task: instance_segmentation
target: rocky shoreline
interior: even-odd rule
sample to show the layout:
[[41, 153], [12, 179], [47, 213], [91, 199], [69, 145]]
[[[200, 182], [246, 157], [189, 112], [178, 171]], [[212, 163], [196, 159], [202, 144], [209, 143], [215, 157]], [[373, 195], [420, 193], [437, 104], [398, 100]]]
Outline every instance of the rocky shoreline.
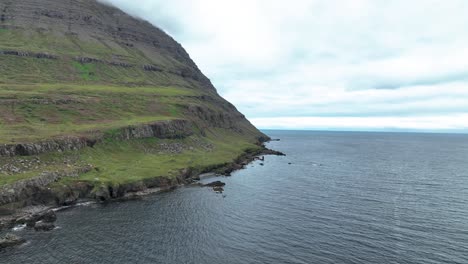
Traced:
[[[262, 145], [262, 148], [254, 151], [247, 151], [230, 163], [205, 168], [201, 171], [189, 168], [184, 170], [179, 176], [174, 179], [160, 178], [152, 179], [145, 182], [133, 183], [124, 186], [120, 186], [118, 190], [114, 190], [110, 187], [106, 188], [101, 188], [94, 192], [89, 188], [84, 188], [82, 184], [77, 183], [76, 189], [70, 188], [69, 192], [52, 193], [49, 188], [44, 188], [49, 192], [47, 195], [53, 198], [54, 204], [31, 206], [13, 210], [4, 209], [0, 210], [0, 231], [8, 230], [20, 225], [26, 225], [27, 228], [33, 228], [37, 231], [49, 231], [55, 228], [54, 222], [56, 221], [55, 211], [65, 207], [72, 206], [84, 201], [107, 202], [116, 202], [139, 198], [143, 196], [160, 192], [173, 190], [181, 186], [192, 184], [196, 184], [203, 186], [212, 187], [215, 192], [222, 192], [223, 183], [218, 181], [205, 185], [199, 184], [200, 174], [211, 173], [220, 176], [230, 176], [232, 172], [245, 168], [246, 165], [256, 160], [263, 160], [265, 155], [277, 155], [282, 156], [286, 155], [280, 152], [268, 149]], [[3, 247], [18, 245], [24, 243], [10, 243], [13, 241], [23, 241], [19, 238], [8, 235], [9, 237], [3, 239]], [[71, 194], [75, 195], [72, 197], [66, 197]], [[38, 190], [42, 192], [45, 190]], [[0, 242], [0, 249], [2, 245]]]

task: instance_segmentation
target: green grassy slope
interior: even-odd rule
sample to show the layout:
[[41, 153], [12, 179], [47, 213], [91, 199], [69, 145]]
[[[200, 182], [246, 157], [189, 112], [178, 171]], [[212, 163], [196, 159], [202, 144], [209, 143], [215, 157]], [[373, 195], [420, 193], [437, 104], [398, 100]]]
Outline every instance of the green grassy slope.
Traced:
[[[47, 153], [32, 157], [22, 157], [26, 164], [32, 162], [36, 166], [15, 174], [0, 175], [0, 186], [14, 182], [18, 180], [32, 178], [45, 171], [51, 172], [56, 171], [71, 171], [90, 164], [94, 168], [91, 172], [83, 174], [78, 178], [66, 178], [57, 185], [68, 185], [77, 182], [87, 182], [93, 185], [99, 186], [103, 184], [110, 185], [117, 185], [140, 181], [146, 179], [159, 177], [172, 178], [179, 176], [182, 170], [188, 168], [201, 172], [210, 167], [216, 167], [231, 162], [247, 150], [251, 151], [259, 149], [259, 146], [234, 133], [221, 129], [214, 129], [205, 137], [194, 135], [184, 139], [161, 139], [153, 138], [124, 141], [108, 141], [91, 148], [87, 148], [77, 151], [71, 151], [63, 153]], [[21, 164], [17, 162], [12, 158], [3, 158], [2, 162], [8, 162], [21, 168]], [[35, 163], [36, 159], [41, 161], [40, 165]]]
[[[54, 83], [58, 81], [69, 83], [109, 83], [129, 85], [160, 85], [164, 86], [175, 85], [195, 88], [198, 84], [191, 80], [182, 78], [170, 72], [177, 72], [187, 67], [178, 60], [171, 58], [171, 54], [161, 53], [152, 53], [150, 59], [142, 50], [132, 47], [128, 47], [122, 44], [108, 45], [95, 39], [81, 39], [77, 36], [64, 34], [60, 36], [53, 32], [40, 32], [31, 30], [0, 28], [0, 51], [14, 51], [32, 54], [51, 54], [59, 59], [51, 59], [37, 58], [33, 56], [1, 56], [0, 71], [1, 69], [0, 83]], [[164, 72], [152, 71], [145, 71], [143, 65], [152, 65], [164, 70]], [[79, 62], [76, 58], [90, 58], [100, 60], [83, 63]], [[132, 67], [123, 67], [109, 64], [123, 62]]]
[[19, 143], [41, 140], [57, 136], [70, 135], [82, 135], [94, 130], [107, 130], [137, 124], [184, 117], [181, 113], [180, 105], [195, 103], [197, 91], [184, 88], [168, 87], [130, 87], [103, 85], [40, 84], [30, 85], [23, 85], [5, 84], [0, 86], [0, 139], [0, 144]]

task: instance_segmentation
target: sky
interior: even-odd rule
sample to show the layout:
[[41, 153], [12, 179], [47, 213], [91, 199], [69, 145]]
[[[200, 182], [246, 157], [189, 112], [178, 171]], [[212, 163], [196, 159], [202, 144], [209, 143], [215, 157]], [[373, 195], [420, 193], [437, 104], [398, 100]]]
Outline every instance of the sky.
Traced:
[[198, 66], [211, 80], [221, 95], [235, 105], [257, 127], [265, 129], [292, 129], [398, 131], [468, 132], [468, 0], [456, 0], [272, 0], [104, 0], [131, 14], [149, 21], [168, 33], [184, 46]]

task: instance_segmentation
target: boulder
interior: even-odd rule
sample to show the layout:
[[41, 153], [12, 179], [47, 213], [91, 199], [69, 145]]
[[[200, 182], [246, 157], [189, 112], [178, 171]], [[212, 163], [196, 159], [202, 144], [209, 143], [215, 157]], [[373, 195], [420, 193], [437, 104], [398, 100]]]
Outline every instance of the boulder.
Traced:
[[37, 231], [50, 231], [54, 229], [55, 227], [55, 225], [53, 223], [39, 222], [35, 224], [34, 229]]
[[20, 218], [16, 219], [16, 224], [26, 224], [27, 227], [31, 228], [35, 227], [37, 222], [41, 221], [47, 223], [52, 223], [56, 221], [57, 217], [54, 211], [53, 210], [49, 210], [39, 213], [38, 213], [31, 215], [27, 215]]
[[111, 199], [111, 195], [107, 186], [101, 186], [94, 191], [94, 195], [95, 199], [102, 202], [107, 201], [108, 201]]
[[263, 155], [273, 155], [282, 156], [286, 156], [286, 154], [282, 153], [282, 152], [269, 149], [264, 149], [262, 152]]
[[213, 182], [208, 184], [205, 184], [205, 186], [210, 187], [222, 187], [226, 185], [224, 182], [218, 181]]
[[21, 217], [17, 219], [16, 220], [15, 224], [17, 225], [21, 225], [26, 224], [26, 226], [31, 228], [35, 226], [36, 222], [39, 221], [39, 216], [37, 215], [27, 215], [22, 217]]
[[217, 193], [222, 193], [224, 190], [222, 187], [218, 186], [214, 187], [213, 186], [213, 190]]
[[46, 212], [40, 217], [40, 221], [41, 220], [44, 222], [48, 223], [52, 223], [56, 221], [57, 219], [57, 217], [54, 211], [52, 210], [50, 210]]
[[0, 239], [0, 249], [3, 248], [11, 247], [15, 246], [20, 245], [26, 242], [26, 240], [22, 238], [12, 234], [8, 234], [1, 238]]

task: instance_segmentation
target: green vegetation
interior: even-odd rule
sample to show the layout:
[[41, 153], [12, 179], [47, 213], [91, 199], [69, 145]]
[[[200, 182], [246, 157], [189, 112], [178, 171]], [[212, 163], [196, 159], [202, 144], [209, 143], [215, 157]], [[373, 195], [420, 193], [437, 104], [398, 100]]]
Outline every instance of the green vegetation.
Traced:
[[[198, 81], [167, 72], [179, 71], [188, 58], [182, 59], [170, 51], [159, 51], [139, 49], [111, 39], [98, 39], [90, 36], [84, 40], [75, 35], [42, 31], [0, 28], [0, 51], [15, 51], [58, 55], [58, 59], [37, 58], [33, 56], [0, 55], [0, 144], [11, 144], [44, 141], [63, 136], [84, 136], [105, 135], [105, 140], [93, 147], [63, 153], [55, 152], [41, 154], [36, 157], [0, 157], [0, 186], [20, 180], [38, 176], [43, 172], [63, 172], [72, 171], [90, 164], [96, 169], [77, 178], [63, 178], [56, 186], [71, 184], [81, 180], [96, 186], [107, 185], [111, 186], [135, 182], [150, 178], [172, 178], [178, 176], [183, 169], [190, 168], [199, 171], [229, 163], [248, 150], [258, 149], [255, 138], [260, 133], [244, 119], [234, 124], [229, 123], [222, 128], [216, 122], [223, 124], [226, 113], [238, 116], [237, 112], [212, 90], [204, 88]], [[114, 140], [122, 127], [175, 119], [190, 120], [194, 122], [194, 135], [184, 139], [171, 140], [154, 138], [123, 141]], [[86, 57], [104, 61], [122, 61], [133, 66], [129, 67], [117, 66], [102, 62], [80, 63], [77, 57]], [[144, 71], [144, 64], [155, 65], [165, 71]], [[194, 105], [204, 109], [199, 116], [190, 111]], [[21, 171], [5, 169], [7, 165], [19, 166]], [[41, 162], [36, 164], [31, 160], [37, 158]]]
[[[127, 87], [115, 85], [55, 84], [0, 84], [0, 144], [31, 142], [67, 135], [84, 135], [91, 136], [95, 133], [104, 133], [106, 140], [94, 147], [65, 153], [46, 153], [38, 156], [45, 165], [28, 169], [16, 174], [0, 174], [0, 186], [20, 180], [38, 176], [43, 171], [64, 171], [80, 168], [89, 164], [99, 169], [82, 175], [78, 178], [67, 178], [58, 184], [69, 184], [75, 181], [86, 181], [94, 186], [123, 184], [148, 178], [164, 177], [169, 178], [179, 175], [182, 169], [190, 167], [200, 171], [204, 168], [213, 167], [231, 162], [247, 149], [258, 148], [255, 143], [253, 134], [241, 134], [228, 129], [212, 128], [205, 131], [204, 135], [194, 127], [196, 134], [186, 139], [164, 140], [155, 138], [124, 141], [113, 140], [123, 127], [179, 118], [196, 118], [187, 115], [186, 108], [191, 105], [201, 105], [217, 112], [223, 111], [217, 103], [200, 99], [202, 92], [182, 87]], [[35, 157], [15, 157], [0, 159], [0, 166], [17, 162], [18, 158], [27, 160]], [[164, 149], [163, 145], [176, 145], [179, 149], [175, 153]], [[64, 166], [66, 160], [72, 161]]]
[[[215, 129], [205, 137], [195, 135], [185, 139], [173, 140], [152, 138], [124, 141], [109, 141], [98, 145], [93, 148], [88, 148], [77, 151], [72, 151], [64, 153], [46, 153], [38, 156], [44, 165], [37, 169], [33, 169], [23, 173], [11, 175], [0, 175], [0, 186], [19, 180], [34, 177], [44, 171], [69, 171], [90, 164], [96, 169], [77, 178], [64, 178], [57, 184], [64, 185], [79, 181], [84, 181], [96, 186], [106, 185], [113, 186], [140, 181], [145, 179], [161, 177], [170, 178], [177, 177], [184, 168], [190, 168], [199, 171], [209, 167], [214, 167], [231, 162], [247, 150], [259, 149], [258, 146], [235, 133], [222, 129]], [[72, 165], [64, 166], [63, 160], [71, 161]], [[9, 162], [10, 158], [0, 162], [0, 164]], [[166, 148], [174, 148], [178, 151], [170, 151]], [[35, 158], [25, 157], [23, 159], [30, 160]]]
[[74, 84], [78, 83], [85, 84], [107, 84], [130, 86], [177, 86], [182, 87], [195, 88], [193, 83], [180, 77], [162, 72], [144, 71], [141, 65], [127, 68], [123, 67], [110, 65], [103, 63], [90, 63], [82, 64], [75, 61], [71, 58], [53, 60], [49, 59], [42, 59], [31, 57], [24, 57], [9, 55], [0, 55], [0, 83], [11, 84], [30, 84], [53, 83], [65, 83]]
[[84, 64], [77, 62], [73, 62], [74, 67], [78, 70], [82, 79], [86, 81], [97, 81], [98, 79], [99, 78], [95, 75], [95, 71], [96, 65], [92, 63]]
[[[204, 168], [217, 165], [225, 164], [234, 160], [247, 149], [258, 148], [255, 144], [247, 142], [239, 137], [225, 131], [222, 138], [214, 136], [202, 139], [198, 136], [194, 136], [183, 140], [166, 140], [154, 139], [134, 140], [122, 142], [114, 142], [106, 143], [97, 147], [87, 149], [81, 152], [80, 156], [81, 160], [94, 166], [99, 169], [83, 175], [77, 179], [66, 179], [65, 182], [74, 181], [86, 181], [96, 185], [102, 184], [109, 185], [116, 185], [139, 181], [148, 178], [167, 177], [169, 178], [178, 176], [184, 168], [192, 167], [200, 171]], [[184, 149], [179, 153], [171, 153], [164, 150], [160, 144], [168, 145], [175, 144]], [[200, 146], [200, 143], [212, 145], [212, 149], [208, 150]]]
[[0, 49], [27, 51], [28, 52], [44, 52], [58, 55], [77, 56], [93, 56], [104, 59], [110, 59], [114, 55], [125, 56], [136, 61], [143, 59], [148, 62], [147, 58], [142, 57], [126, 48], [118, 45], [113, 45], [111, 46], [101, 42], [97, 39], [87, 39], [85, 42], [75, 35], [65, 34], [65, 35], [22, 29], [9, 30], [5, 29], [0, 31]]
[[36, 177], [42, 173], [45, 172], [52, 172], [59, 171], [63, 173], [76, 169], [78, 168], [74, 166], [68, 167], [64, 167], [63, 164], [55, 164], [57, 165], [44, 166], [39, 169], [32, 169], [22, 173], [16, 174], [4, 175], [0, 174], [0, 187], [4, 185], [14, 183], [14, 182], [22, 180], [31, 178]]
[[80, 135], [97, 130], [102, 131], [132, 125], [148, 123], [156, 121], [167, 120], [182, 117], [181, 105], [193, 102], [192, 96], [198, 95], [196, 91], [185, 88], [169, 87], [129, 87], [98, 85], [63, 85], [55, 84], [51, 85], [42, 84], [38, 85], [0, 85], [0, 143], [7, 143], [33, 141], [63, 135]]
[[[159, 72], [144, 71], [142, 65], [153, 64], [168, 70], [174, 70], [183, 65], [165, 53], [153, 54], [151, 60], [142, 51], [113, 42], [90, 38], [84, 40], [75, 35], [65, 35], [18, 29], [13, 30], [3, 29], [0, 33], [0, 51], [16, 51], [32, 53], [47, 53], [61, 57], [55, 60], [7, 55], [0, 55], [0, 83], [21, 83], [25, 84], [36, 83], [78, 83], [76, 82], [136, 85], [147, 85], [166, 86], [175, 85], [189, 87], [194, 87], [191, 82], [170, 74]], [[123, 59], [126, 63], [133, 64], [135, 67], [121, 67], [98, 62], [81, 64], [74, 59], [78, 57], [84, 57], [93, 58], [105, 61], [115, 61], [117, 57]]]

